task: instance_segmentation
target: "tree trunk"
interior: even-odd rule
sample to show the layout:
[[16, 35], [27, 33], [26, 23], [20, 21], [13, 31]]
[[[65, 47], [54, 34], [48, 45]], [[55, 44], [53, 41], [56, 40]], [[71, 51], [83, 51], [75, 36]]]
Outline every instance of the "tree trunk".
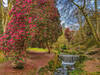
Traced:
[[8, 3], [8, 7], [3, 7], [3, 3], [2, 0], [0, 1], [1, 5], [0, 7], [2, 16], [2, 22], [3, 32], [7, 31], [6, 30], [6, 27], [8, 23], [8, 22], [10, 19], [11, 18], [8, 13], [9, 13], [9, 12], [12, 8], [13, 5], [12, 2], [10, 2]]
[[8, 13], [6, 12], [5, 11], [3, 16], [4, 16], [2, 19], [2, 20], [3, 32], [7, 31], [6, 30], [6, 28], [8, 21]]
[[96, 41], [97, 45], [100, 45], [100, 41], [98, 35], [93, 26], [89, 19], [88, 15], [86, 14], [84, 10], [86, 1], [84, 0], [84, 8], [83, 8], [75, 3], [76, 2], [72, 1], [73, 4], [78, 7], [78, 8], [82, 13], [85, 18], [86, 21], [90, 28], [94, 38]]
[[70, 41], [68, 41], [68, 46], [67, 47], [69, 51], [70, 49]]
[[96, 31], [100, 41], [100, 26], [99, 23], [100, 25], [99, 21], [100, 19], [99, 18], [100, 16], [98, 12], [98, 8], [97, 4], [98, 0], [95, 0], [95, 13], [96, 25]]
[[51, 49], [48, 43], [46, 43], [48, 50], [49, 55], [51, 53]]
[[88, 16], [87, 16], [84, 14], [87, 24], [90, 26], [93, 36], [95, 39], [98, 45], [100, 45], [99, 37], [98, 36], [93, 26], [89, 20]]

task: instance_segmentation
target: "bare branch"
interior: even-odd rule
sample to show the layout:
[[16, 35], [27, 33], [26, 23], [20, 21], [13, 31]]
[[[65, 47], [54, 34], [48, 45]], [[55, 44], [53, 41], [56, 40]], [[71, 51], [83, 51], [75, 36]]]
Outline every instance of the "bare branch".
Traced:
[[86, 0], [84, 0], [83, 10], [86, 6]]
[[81, 7], [72, 0], [70, 1], [80, 9], [83, 8]]

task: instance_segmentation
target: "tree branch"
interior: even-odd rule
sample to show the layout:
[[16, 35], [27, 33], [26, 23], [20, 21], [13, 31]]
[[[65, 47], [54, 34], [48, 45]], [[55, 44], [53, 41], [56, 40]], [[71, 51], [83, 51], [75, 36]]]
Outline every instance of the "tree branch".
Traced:
[[83, 8], [81, 7], [72, 0], [70, 1], [80, 9]]
[[83, 10], [86, 6], [86, 0], [84, 0]]

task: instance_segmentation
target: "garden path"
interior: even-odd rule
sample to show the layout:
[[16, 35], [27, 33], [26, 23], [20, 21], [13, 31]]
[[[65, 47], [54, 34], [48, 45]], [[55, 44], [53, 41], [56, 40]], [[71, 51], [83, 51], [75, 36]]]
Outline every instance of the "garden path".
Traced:
[[31, 52], [29, 53], [28, 54], [29, 58], [25, 59], [27, 60], [25, 66], [26, 67], [22, 70], [16, 70], [12, 68], [11, 63], [13, 62], [10, 61], [0, 64], [0, 75], [35, 75], [37, 74], [33, 74], [38, 70], [39, 70], [39, 68], [44, 66], [47, 65], [50, 60], [53, 59], [54, 55], [55, 54], [41, 53], [37, 53]]

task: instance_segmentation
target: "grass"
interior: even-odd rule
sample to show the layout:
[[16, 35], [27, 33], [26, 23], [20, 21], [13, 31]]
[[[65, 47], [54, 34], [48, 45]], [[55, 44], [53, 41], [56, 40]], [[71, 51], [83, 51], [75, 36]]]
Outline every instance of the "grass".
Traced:
[[87, 75], [87, 72], [80, 70], [75, 70], [71, 72], [70, 75]]
[[1, 63], [4, 59], [3, 53], [1, 51], [0, 53], [0, 61]]
[[7, 61], [7, 60], [4, 55], [3, 52], [0, 51], [0, 63], [2, 63], [6, 61]]
[[100, 75], [100, 72], [93, 72], [89, 73], [85, 71], [79, 70], [75, 70], [71, 72], [70, 75]]
[[[44, 52], [42, 53], [47, 52], [48, 52], [48, 49], [38, 48], [27, 48], [27, 51], [32, 52], [42, 52], [40, 53]], [[59, 54], [59, 51], [52, 49], [51, 51], [52, 53], [56, 53]]]
[[48, 49], [38, 48], [28, 48], [27, 51], [36, 52], [48, 52]]
[[100, 72], [92, 72], [94, 73], [90, 73], [90, 75], [100, 75]]

